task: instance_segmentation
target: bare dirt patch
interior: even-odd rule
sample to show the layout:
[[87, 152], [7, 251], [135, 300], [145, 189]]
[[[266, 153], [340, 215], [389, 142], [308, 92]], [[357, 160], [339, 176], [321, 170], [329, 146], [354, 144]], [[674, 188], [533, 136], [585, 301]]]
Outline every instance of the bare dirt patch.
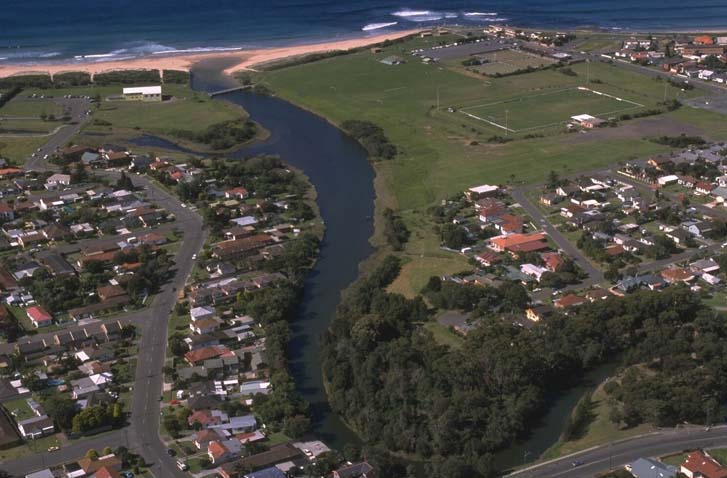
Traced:
[[640, 139], [645, 137], [662, 136], [677, 136], [681, 134], [703, 136], [705, 130], [672, 118], [662, 117], [653, 117], [622, 122], [618, 127], [611, 128], [607, 127], [589, 131], [584, 134], [570, 134], [565, 141], [571, 144], [576, 144], [594, 141], [605, 141], [617, 139]]

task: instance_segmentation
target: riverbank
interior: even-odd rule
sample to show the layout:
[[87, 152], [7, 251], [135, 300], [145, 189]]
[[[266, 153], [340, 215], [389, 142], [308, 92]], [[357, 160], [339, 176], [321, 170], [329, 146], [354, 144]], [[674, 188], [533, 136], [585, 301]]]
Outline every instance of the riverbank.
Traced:
[[225, 69], [225, 73], [229, 74], [242, 70], [254, 69], [255, 65], [316, 53], [322, 53], [339, 50], [351, 50], [386, 41], [399, 39], [417, 33], [419, 28], [377, 35], [319, 43], [280, 47], [223, 52], [197, 53], [165, 56], [159, 55], [112, 61], [89, 62], [75, 61], [68, 61], [56, 63], [16, 64], [0, 65], [0, 77], [34, 73], [46, 73], [52, 75], [59, 73], [73, 71], [83, 71], [94, 75], [98, 73], [119, 70], [158, 69], [191, 71], [192, 66], [201, 61], [212, 59], [225, 59], [230, 61], [230, 66]]

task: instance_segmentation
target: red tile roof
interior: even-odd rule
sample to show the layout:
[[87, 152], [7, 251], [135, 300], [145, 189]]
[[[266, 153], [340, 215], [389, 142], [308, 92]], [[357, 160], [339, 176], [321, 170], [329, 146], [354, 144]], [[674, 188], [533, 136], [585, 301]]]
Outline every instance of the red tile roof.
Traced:
[[26, 312], [29, 317], [36, 322], [47, 322], [52, 320], [51, 314], [45, 310], [42, 306], [33, 306], [26, 309]]
[[205, 360], [219, 357], [229, 352], [229, 350], [226, 346], [220, 345], [211, 346], [205, 347], [185, 353], [185, 358], [188, 362], [193, 363], [197, 363]]
[[727, 477], [727, 470], [720, 466], [717, 462], [710, 458], [700, 451], [696, 451], [689, 454], [685, 461], [681, 466], [685, 469], [690, 471], [694, 476], [702, 476], [705, 478], [723, 478]]
[[568, 294], [554, 301], [555, 307], [560, 308], [568, 308], [584, 304], [586, 302], [585, 298], [578, 296], [574, 294]]

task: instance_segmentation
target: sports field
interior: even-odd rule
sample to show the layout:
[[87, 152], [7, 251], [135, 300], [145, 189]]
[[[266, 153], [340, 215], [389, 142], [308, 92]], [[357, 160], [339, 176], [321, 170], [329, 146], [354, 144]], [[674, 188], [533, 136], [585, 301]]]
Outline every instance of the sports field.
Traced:
[[477, 55], [481, 59], [487, 60], [487, 63], [473, 67], [477, 71], [487, 75], [506, 74], [521, 70], [527, 69], [528, 67], [535, 68], [555, 63], [555, 60], [525, 52], [506, 49], [504, 50]]
[[502, 100], [467, 106], [460, 109], [461, 113], [476, 120], [484, 122], [502, 130], [513, 133], [524, 132], [555, 126], [569, 121], [572, 116], [586, 114], [606, 119], [611, 116], [642, 108], [643, 104], [622, 97], [583, 87], [573, 87], [536, 94], [524, 95]]

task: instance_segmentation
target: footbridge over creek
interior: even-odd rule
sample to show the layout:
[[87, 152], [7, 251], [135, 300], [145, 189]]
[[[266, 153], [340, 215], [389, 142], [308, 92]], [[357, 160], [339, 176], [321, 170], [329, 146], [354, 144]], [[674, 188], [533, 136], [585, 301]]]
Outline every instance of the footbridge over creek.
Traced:
[[221, 90], [214, 91], [210, 92], [207, 94], [211, 97], [222, 95], [233, 92], [252, 88], [252, 85], [240, 85], [242, 86], [238, 86]]

